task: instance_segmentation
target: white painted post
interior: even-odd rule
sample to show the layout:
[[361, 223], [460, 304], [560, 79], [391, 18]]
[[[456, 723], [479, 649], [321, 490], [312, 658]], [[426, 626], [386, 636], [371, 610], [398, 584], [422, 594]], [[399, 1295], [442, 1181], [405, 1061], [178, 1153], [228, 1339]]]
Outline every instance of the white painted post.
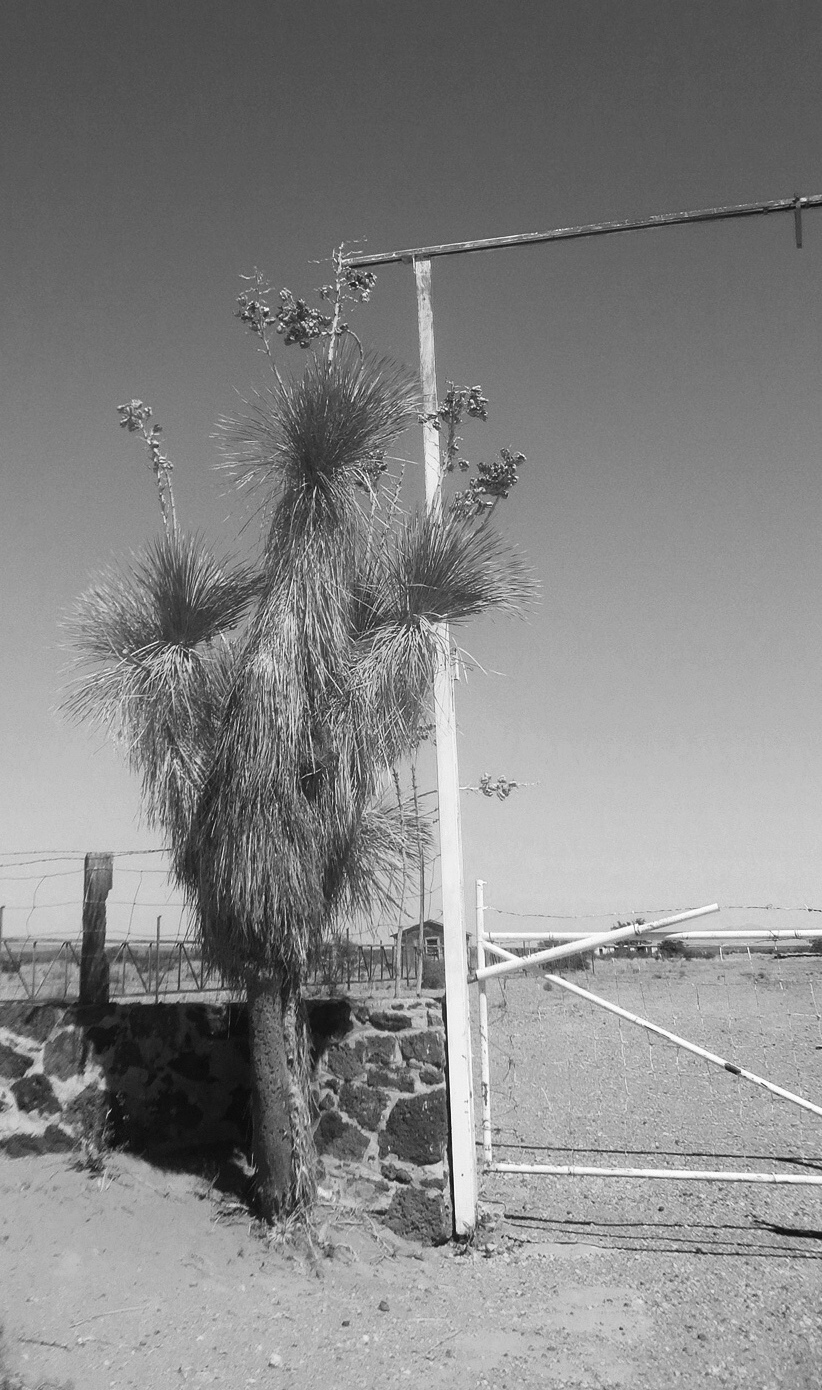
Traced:
[[[491, 1119], [490, 1066], [488, 1022], [487, 991], [484, 978], [480, 978], [478, 983], [479, 1003], [479, 1026], [481, 1069], [482, 1129], [483, 1164], [487, 1168], [493, 1163], [493, 1153]], [[476, 880], [476, 911], [477, 965], [478, 969], [484, 968], [486, 963], [484, 916], [484, 881]]]
[[[437, 625], [440, 639], [434, 681], [434, 712], [436, 740], [447, 1020], [448, 1092], [455, 1235], [466, 1238], [474, 1232], [477, 1216], [477, 1181], [475, 1149], [468, 976], [459, 797], [459, 785], [451, 651], [448, 624]], [[430, 258], [414, 259], [420, 346], [421, 381], [425, 414], [433, 416], [438, 409]], [[431, 421], [423, 424], [426, 503], [430, 513], [441, 516], [441, 461], [438, 432]]]
[[161, 915], [158, 915], [156, 921], [156, 944], [155, 948], [156, 952], [155, 967], [156, 974], [155, 981], [155, 1004], [159, 1004], [160, 982], [160, 953], [161, 931]]

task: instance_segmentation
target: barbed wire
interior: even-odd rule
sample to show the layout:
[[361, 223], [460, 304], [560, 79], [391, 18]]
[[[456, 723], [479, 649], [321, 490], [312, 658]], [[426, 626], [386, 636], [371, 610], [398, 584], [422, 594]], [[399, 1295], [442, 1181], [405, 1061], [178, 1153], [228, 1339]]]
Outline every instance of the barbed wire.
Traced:
[[740, 905], [732, 904], [724, 905], [724, 910], [765, 911], [781, 911], [818, 913], [822, 912], [822, 907], [806, 905], [789, 906], [778, 904], [769, 903], [758, 905]]
[[[134, 887], [121, 883], [121, 893], [108, 895], [107, 904], [114, 912], [110, 927], [119, 939], [138, 939], [133, 933], [146, 931], [143, 913], [154, 912], [169, 914], [164, 929], [172, 934], [189, 934], [191, 909], [172, 877], [168, 865], [143, 863], [140, 867], [125, 861], [168, 854], [167, 847], [157, 846], [147, 849], [125, 849], [111, 851], [117, 876], [136, 876]], [[5, 903], [7, 939], [11, 916], [24, 915], [23, 933], [29, 937], [45, 911], [79, 910], [82, 905], [82, 893], [67, 901], [61, 892], [59, 901], [40, 901], [49, 896], [45, 886], [53, 880], [79, 877], [83, 871], [82, 861], [66, 868], [66, 860], [84, 861], [86, 852], [67, 850], [0, 851], [0, 904], [7, 894], [19, 900]], [[503, 907], [486, 903], [485, 912], [513, 919], [537, 922], [594, 922], [673, 915], [686, 909], [679, 906], [627, 909], [623, 907], [590, 912], [556, 912]], [[810, 904], [759, 903], [721, 903], [721, 910], [728, 912], [822, 914], [822, 906]], [[436, 854], [426, 863], [425, 890], [425, 918], [440, 914], [439, 901], [442, 889], [440, 855]], [[419, 909], [418, 889], [409, 880], [401, 903], [397, 902], [400, 917], [416, 920]], [[367, 930], [352, 921], [352, 928], [358, 936], [371, 936], [387, 923], [370, 923]], [[34, 873], [7, 872], [11, 869], [24, 869], [44, 866]], [[140, 897], [144, 887], [151, 893], [147, 900]], [[66, 926], [65, 935], [72, 934], [73, 925]], [[167, 884], [156, 884], [158, 874]], [[23, 888], [26, 883], [34, 885], [30, 891]], [[17, 859], [3, 858], [15, 854]]]
[[31, 875], [7, 875], [1, 872], [6, 866], [0, 864], [0, 875], [2, 875], [2, 880], [9, 882], [43, 881], [48, 878], [55, 878], [80, 875], [84, 872], [81, 868], [70, 870], [56, 871], [45, 874], [39, 873]]
[[72, 907], [76, 907], [78, 903], [77, 898], [65, 901], [52, 903], [41, 903], [32, 905], [28, 904], [4, 904], [5, 912], [30, 912], [34, 910], [40, 911], [58, 908]]
[[[61, 851], [53, 850], [31, 851], [24, 850], [6, 851], [0, 850], [0, 869], [19, 867], [30, 867], [36, 864], [62, 862], [69, 860], [77, 860], [84, 861], [90, 850], [69, 850]], [[119, 858], [171, 853], [170, 847], [161, 846], [143, 849], [120, 849], [100, 851]], [[7, 859], [11, 854], [19, 857], [13, 860]]]

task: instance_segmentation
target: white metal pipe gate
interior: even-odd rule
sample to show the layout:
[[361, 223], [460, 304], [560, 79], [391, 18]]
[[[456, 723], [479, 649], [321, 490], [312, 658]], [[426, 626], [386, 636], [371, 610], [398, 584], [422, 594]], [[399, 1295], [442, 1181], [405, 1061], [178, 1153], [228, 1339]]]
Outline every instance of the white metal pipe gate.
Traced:
[[[455, 1234], [469, 1236], [476, 1224], [476, 1174], [473, 1159], [474, 1128], [462, 876], [461, 836], [458, 791], [456, 738], [450, 653], [446, 629], [443, 654], [438, 661], [434, 699], [438, 769], [447, 1001], [449, 1010], [448, 1051], [449, 1077], [448, 1097], [453, 1175]], [[802, 248], [802, 211], [822, 207], [822, 195], [792, 196], [787, 199], [670, 213], [647, 218], [552, 229], [544, 233], [529, 233], [412, 248], [387, 253], [342, 256], [341, 265], [353, 268], [403, 263], [413, 265], [417, 292], [421, 374], [426, 410], [424, 430], [427, 508], [438, 508], [441, 462], [438, 441], [431, 423], [437, 400], [431, 285], [431, 257], [469, 254], [538, 243], [549, 243], [677, 226], [783, 213], [793, 216], [795, 247]]]
[[[554, 961], [595, 952], [597, 948], [642, 937], [651, 940], [743, 941], [747, 939], [822, 939], [822, 930], [796, 931], [675, 931], [678, 924], [720, 911], [717, 903], [651, 922], [598, 933], [488, 933], [484, 925], [484, 883], [479, 879], [476, 884], [477, 976], [479, 999], [483, 1171], [497, 1173], [659, 1179], [799, 1186], [822, 1186], [822, 1176], [778, 1173], [635, 1167], [607, 1167], [572, 1164], [514, 1163], [495, 1160], [493, 1146], [487, 979], [544, 966]], [[775, 1083], [575, 984], [560, 975], [546, 973], [546, 981], [698, 1057], [822, 1119], [822, 1107]], [[523, 957], [498, 944], [502, 941], [541, 941], [561, 938], [561, 943]], [[487, 964], [488, 954], [498, 958], [494, 964]]]

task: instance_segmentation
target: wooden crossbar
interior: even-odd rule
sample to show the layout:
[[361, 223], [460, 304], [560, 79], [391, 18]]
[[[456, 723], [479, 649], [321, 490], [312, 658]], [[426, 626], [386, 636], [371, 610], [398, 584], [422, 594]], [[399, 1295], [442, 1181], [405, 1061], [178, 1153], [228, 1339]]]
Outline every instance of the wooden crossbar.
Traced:
[[595, 237], [679, 225], [739, 219], [776, 213], [793, 213], [795, 221], [797, 247], [801, 247], [801, 212], [822, 206], [822, 194], [661, 214], [641, 219], [611, 221], [553, 229], [545, 232], [535, 232], [411, 248], [390, 252], [342, 256], [343, 264], [355, 268], [414, 262], [431, 257], [473, 253], [545, 243]]

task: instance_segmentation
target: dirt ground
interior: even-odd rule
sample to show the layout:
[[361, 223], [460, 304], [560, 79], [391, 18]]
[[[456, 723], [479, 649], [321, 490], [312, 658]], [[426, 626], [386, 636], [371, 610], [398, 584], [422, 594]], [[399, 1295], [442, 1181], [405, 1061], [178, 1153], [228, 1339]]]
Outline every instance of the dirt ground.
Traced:
[[0, 1272], [6, 1387], [167, 1390], [176, 1385], [351, 1390], [386, 1390], [393, 1386], [454, 1387], [628, 1387], [637, 1390], [720, 1385], [797, 1390], [819, 1386], [822, 1353], [822, 1218], [770, 1230], [748, 1218], [684, 1227], [649, 1209], [643, 1230], [611, 1191], [607, 1221], [576, 1187], [497, 1178], [486, 1186], [492, 1223], [475, 1249], [418, 1249], [351, 1211], [320, 1207], [315, 1253], [262, 1236], [241, 1205], [193, 1173], [165, 1170], [128, 1155], [114, 1153], [100, 1176], [78, 1169], [66, 1155], [0, 1159]]
[[[758, 1169], [818, 1173], [822, 1155], [822, 1122], [820, 1118], [613, 1015], [533, 974], [489, 982], [490, 1058], [493, 1128], [500, 1159], [519, 1162], [518, 1148], [553, 1149], [556, 1162], [652, 1166]], [[568, 973], [566, 979], [817, 1104], [822, 1103], [822, 957], [747, 961], [742, 954], [730, 960], [656, 961], [608, 959], [596, 961], [596, 973]]]

